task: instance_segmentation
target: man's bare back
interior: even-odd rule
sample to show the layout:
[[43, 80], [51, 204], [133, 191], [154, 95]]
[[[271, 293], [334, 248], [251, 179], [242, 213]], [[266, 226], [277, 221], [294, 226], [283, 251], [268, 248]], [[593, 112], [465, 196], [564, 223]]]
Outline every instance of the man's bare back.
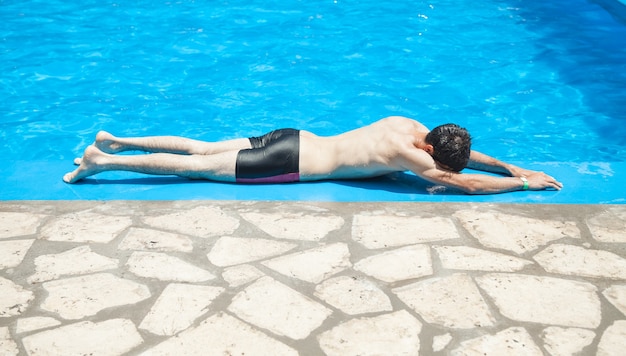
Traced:
[[426, 163], [435, 163], [421, 148], [424, 144], [424, 137], [429, 131], [426, 127], [417, 121], [401, 117], [389, 117], [366, 126], [334, 136], [326, 137], [317, 136], [309, 132], [301, 131], [300, 162], [301, 180], [340, 179], [349, 179], [373, 177], [399, 171], [405, 171], [407, 168], [403, 158], [410, 154], [423, 154]]
[[[388, 117], [367, 126], [334, 136], [322, 137], [307, 131], [289, 130], [278, 130], [258, 138], [238, 139], [220, 142], [207, 142], [172, 136], [129, 138], [119, 138], [102, 131], [97, 135], [95, 143], [86, 149], [83, 158], [74, 160], [79, 167], [62, 178], [69, 184], [101, 172], [119, 170], [161, 175], [176, 175], [188, 178], [235, 182], [250, 181], [239, 177], [240, 168], [246, 164], [245, 173], [261, 174], [260, 181], [254, 176], [251, 181], [262, 182], [306, 181], [329, 179], [354, 179], [378, 176], [397, 171], [410, 171], [433, 183], [455, 188], [473, 194], [497, 193], [523, 189], [560, 189], [563, 185], [546, 174], [523, 169], [469, 149], [469, 136], [467, 136], [465, 159], [457, 169], [452, 169], [441, 162], [441, 152], [454, 155], [458, 151], [454, 145], [439, 145], [436, 150], [429, 140], [432, 133], [422, 124], [414, 120], [402, 117]], [[500, 177], [478, 174], [459, 174], [466, 165], [471, 168], [504, 175]], [[283, 157], [291, 170], [273, 177], [270, 171], [283, 164]], [[146, 155], [116, 155], [117, 152], [136, 150], [151, 152]], [[268, 147], [256, 147], [257, 142]], [[263, 162], [257, 165], [256, 158]]]

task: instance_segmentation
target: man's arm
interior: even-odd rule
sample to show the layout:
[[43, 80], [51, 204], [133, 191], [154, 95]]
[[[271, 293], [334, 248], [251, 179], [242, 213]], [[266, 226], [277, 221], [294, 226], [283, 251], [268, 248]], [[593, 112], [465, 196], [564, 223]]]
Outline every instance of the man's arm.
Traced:
[[560, 190], [563, 185], [552, 177], [542, 172], [536, 172], [524, 177], [525, 181], [520, 177], [504, 177], [492, 176], [481, 174], [466, 174], [448, 171], [438, 168], [423, 171], [420, 176], [431, 182], [455, 188], [470, 194], [488, 194], [501, 193], [522, 190], [538, 190], [551, 189]]
[[[508, 165], [496, 160], [491, 161], [489, 156], [478, 153], [475, 163], [482, 165], [484, 171], [513, 175], [523, 173], [519, 176], [507, 177], [501, 177], [482, 174], [466, 174], [449, 171], [437, 165], [430, 155], [423, 151], [414, 151], [407, 158], [407, 168], [417, 175], [433, 183], [451, 187], [465, 192], [469, 194], [494, 194], [526, 189], [533, 190], [554, 189], [559, 190], [563, 186], [560, 182], [542, 172], [527, 171], [512, 165]], [[519, 177], [524, 177], [528, 182], [527, 187], [525, 181]], [[476, 154], [472, 150], [472, 155]]]
[[538, 172], [529, 170], [507, 163], [503, 162], [485, 154], [472, 150], [470, 156], [467, 168], [483, 171], [515, 177], [526, 177], [531, 175]]

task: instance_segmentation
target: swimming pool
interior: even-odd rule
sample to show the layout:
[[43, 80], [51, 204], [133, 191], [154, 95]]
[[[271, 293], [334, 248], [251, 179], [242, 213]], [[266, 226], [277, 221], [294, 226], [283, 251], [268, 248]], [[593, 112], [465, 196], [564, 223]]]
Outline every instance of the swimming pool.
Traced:
[[[545, 166], [567, 175], [563, 180], [586, 174], [584, 185], [608, 185], [615, 190], [626, 160], [626, 39], [626, 22], [595, 3], [584, 0], [542, 2], [517, 0], [472, 2], [453, 0], [380, 2], [372, 0], [355, 2], [341, 1], [137, 1], [132, 3], [91, 1], [76, 3], [51, 0], [22, 2], [5, 0], [0, 11], [1, 104], [0, 147], [4, 162], [2, 199], [113, 199], [130, 196], [118, 187], [103, 191], [89, 184], [67, 188], [59, 181], [63, 172], [71, 169], [71, 158], [79, 155], [98, 130], [105, 129], [119, 135], [181, 135], [200, 139], [217, 140], [260, 134], [276, 127], [299, 127], [324, 135], [333, 134], [372, 122], [386, 115], [402, 115], [415, 118], [431, 126], [450, 121], [469, 127], [477, 150], [530, 167]], [[249, 197], [268, 188], [204, 184], [200, 190], [216, 193], [192, 193], [193, 197], [210, 198]], [[147, 181], [130, 176], [134, 183], [122, 186], [147, 193], [137, 199], [169, 198], [155, 186], [159, 179]], [[609, 193], [600, 202], [624, 202], [624, 190]], [[390, 200], [423, 199], [424, 195], [398, 194]], [[307, 189], [301, 184], [287, 188], [271, 187], [273, 191]], [[322, 193], [321, 199], [335, 199], [336, 194]], [[564, 196], [550, 191], [539, 198]]]

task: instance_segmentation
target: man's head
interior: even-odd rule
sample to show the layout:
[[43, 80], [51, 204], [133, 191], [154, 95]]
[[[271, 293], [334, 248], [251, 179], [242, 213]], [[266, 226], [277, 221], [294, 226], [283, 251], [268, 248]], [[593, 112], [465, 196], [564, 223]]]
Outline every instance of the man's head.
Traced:
[[426, 144], [433, 146], [430, 152], [434, 160], [452, 170], [459, 172], [467, 166], [469, 159], [471, 148], [471, 138], [467, 130], [455, 124], [447, 124], [436, 127], [428, 133], [425, 139]]

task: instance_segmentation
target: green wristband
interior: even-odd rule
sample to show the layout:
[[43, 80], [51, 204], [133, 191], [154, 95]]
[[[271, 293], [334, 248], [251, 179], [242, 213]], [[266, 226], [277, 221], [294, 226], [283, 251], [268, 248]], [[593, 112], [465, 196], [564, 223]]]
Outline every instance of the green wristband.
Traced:
[[521, 181], [522, 179], [523, 185], [522, 190], [528, 190], [529, 186], [528, 180], [524, 177], [520, 177]]

